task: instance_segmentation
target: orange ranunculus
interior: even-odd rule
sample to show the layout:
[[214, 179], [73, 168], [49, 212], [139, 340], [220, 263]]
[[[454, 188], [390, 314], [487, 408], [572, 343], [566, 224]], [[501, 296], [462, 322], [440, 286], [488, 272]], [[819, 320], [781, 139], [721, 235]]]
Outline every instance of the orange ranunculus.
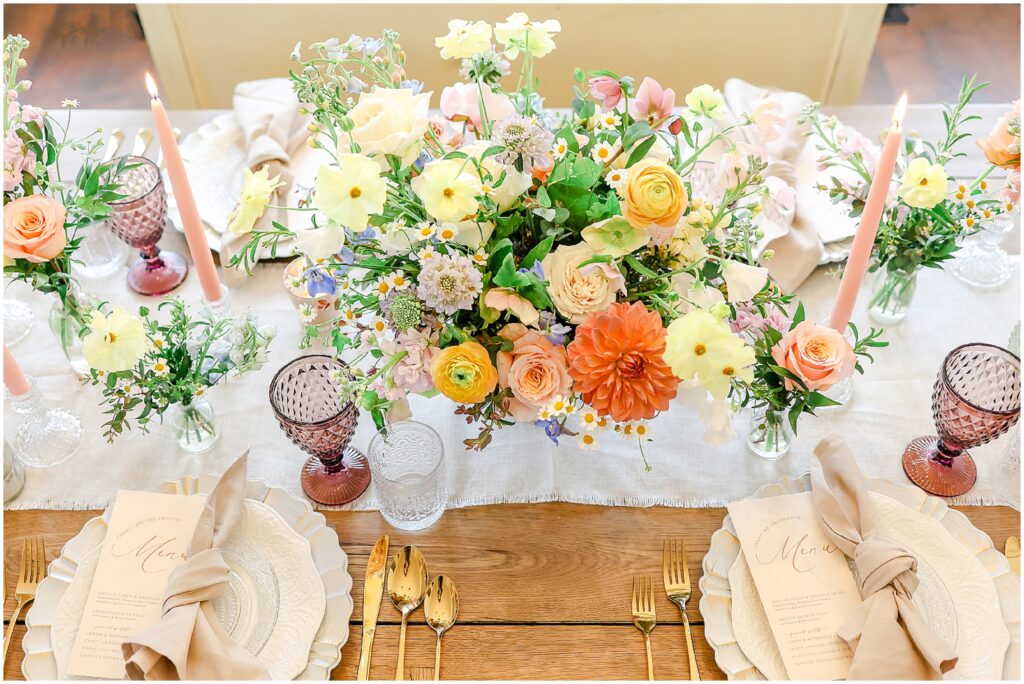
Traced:
[[42, 263], [52, 259], [61, 253], [67, 242], [64, 223], [66, 215], [65, 207], [59, 201], [43, 195], [30, 195], [12, 201], [4, 207], [4, 253], [7, 258], [24, 259], [36, 263]]
[[431, 360], [431, 373], [433, 384], [440, 392], [454, 401], [465, 404], [474, 404], [482, 401], [494, 390], [498, 380], [498, 374], [490, 360], [487, 350], [477, 342], [470, 341], [440, 350]]
[[[856, 364], [856, 357], [850, 344], [844, 336], [834, 329], [807, 321], [803, 321], [785, 335], [771, 350], [772, 356], [778, 365], [792, 372], [803, 381], [810, 390], [824, 390], [853, 374]], [[785, 379], [786, 389], [792, 389], [796, 383], [789, 379]]]
[[665, 348], [665, 331], [659, 313], [647, 310], [642, 302], [612, 304], [608, 309], [590, 314], [576, 330], [575, 338], [568, 348], [570, 374], [575, 383], [574, 389], [583, 395], [583, 400], [601, 415], [609, 415], [618, 422], [653, 418], [657, 411], [667, 410], [670, 400], [676, 396], [679, 381], [663, 359]]
[[505, 326], [498, 335], [514, 343], [511, 352], [501, 351], [497, 353], [497, 366], [499, 385], [511, 389], [513, 396], [508, 403], [508, 408], [517, 421], [531, 421], [537, 418], [538, 411], [557, 397], [570, 395], [572, 380], [568, 371], [566, 350], [563, 346], [553, 344], [545, 337], [521, 324], [516, 323]]
[[648, 229], [651, 225], [662, 228], [674, 228], [687, 207], [688, 197], [681, 178], [669, 165], [656, 159], [648, 159], [640, 160], [628, 169], [628, 179], [621, 192], [623, 200], [622, 214], [635, 229]]
[[997, 166], [1008, 168], [1020, 168], [1020, 100], [1013, 102], [1013, 109], [1002, 116], [996, 123], [989, 137], [977, 141], [978, 146], [982, 149], [988, 161]]

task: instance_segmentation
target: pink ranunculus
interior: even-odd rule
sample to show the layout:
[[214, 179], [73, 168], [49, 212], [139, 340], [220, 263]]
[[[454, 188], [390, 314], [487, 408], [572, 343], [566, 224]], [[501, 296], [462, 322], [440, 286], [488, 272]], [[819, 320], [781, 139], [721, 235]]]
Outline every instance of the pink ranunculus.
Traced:
[[[776, 363], [794, 374], [803, 381], [810, 390], [825, 390], [844, 379], [851, 376], [856, 367], [856, 357], [848, 340], [836, 330], [808, 321], [802, 321], [785, 335], [771, 350], [772, 356]], [[787, 389], [793, 389], [797, 384], [787, 378], [785, 384]]]
[[43, 263], [52, 259], [61, 253], [67, 243], [65, 228], [66, 211], [64, 205], [55, 199], [42, 195], [31, 195], [13, 200], [4, 207], [4, 256], [11, 258], [22, 258], [34, 263]]
[[786, 123], [782, 105], [778, 100], [771, 98], [758, 101], [751, 114], [760, 142], [764, 144], [778, 140]]
[[[1015, 100], [1013, 104], [1013, 109], [999, 118], [988, 137], [978, 140], [977, 143], [990, 163], [1005, 168], [1019, 168], [1021, 160], [1020, 113], [1020, 100]], [[1016, 129], [1011, 127], [1011, 122], [1016, 122]]]
[[588, 84], [590, 96], [596, 100], [600, 101], [604, 110], [609, 110], [614, 109], [621, 99], [622, 95], [622, 89], [619, 81], [609, 76], [600, 76], [589, 79]]
[[440, 98], [440, 108], [443, 114], [451, 121], [469, 121], [475, 130], [480, 131], [481, 127], [480, 96], [482, 91], [482, 97], [487, 117], [491, 122], [501, 120], [515, 112], [511, 99], [505, 95], [496, 93], [487, 85], [478, 86], [470, 83], [457, 83], [443, 89]]
[[629, 103], [629, 113], [635, 120], [645, 120], [653, 125], [671, 116], [675, 102], [675, 94], [673, 89], [665, 89], [655, 80], [649, 77], [645, 77], [637, 91], [634, 98]]
[[498, 333], [501, 337], [514, 343], [511, 351], [498, 351], [496, 361], [499, 386], [510, 389], [513, 395], [508, 404], [508, 409], [517, 421], [534, 421], [537, 417], [538, 411], [558, 396], [568, 396], [572, 387], [572, 380], [568, 370], [568, 360], [565, 347], [553, 344], [545, 337], [521, 324], [508, 324]]

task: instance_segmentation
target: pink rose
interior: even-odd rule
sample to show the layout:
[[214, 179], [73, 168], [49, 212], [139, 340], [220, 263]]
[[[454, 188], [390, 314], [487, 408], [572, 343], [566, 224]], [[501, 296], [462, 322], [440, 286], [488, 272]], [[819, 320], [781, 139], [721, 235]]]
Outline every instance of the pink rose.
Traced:
[[521, 324], [508, 324], [498, 333], [503, 338], [514, 343], [511, 352], [498, 351], [496, 361], [499, 385], [512, 391], [513, 396], [508, 403], [508, 409], [517, 421], [536, 421], [538, 411], [558, 396], [566, 396], [571, 392], [572, 380], [568, 372], [567, 353], [563, 346], [553, 344], [545, 337]]
[[779, 139], [786, 122], [781, 103], [774, 99], [766, 99], [758, 102], [753, 111], [752, 116], [759, 140], [763, 145]]
[[[1006, 168], [1020, 168], [1020, 101], [1016, 100], [1013, 104], [1013, 109], [1002, 116], [996, 123], [989, 137], [977, 141], [978, 146], [982, 149], [988, 161], [994, 165]], [[1012, 128], [1011, 123], [1015, 124]]]
[[589, 94], [593, 99], [601, 101], [602, 108], [607, 111], [615, 108], [622, 96], [622, 90], [621, 85], [618, 80], [608, 76], [598, 76], [588, 80]]
[[[846, 338], [834, 329], [807, 321], [803, 321], [787, 333], [771, 350], [772, 356], [777, 364], [793, 373], [803, 381], [810, 390], [823, 390], [852, 375], [856, 364], [854, 352]], [[797, 385], [791, 379], [785, 379], [786, 389], [792, 389]]]
[[469, 121], [475, 130], [479, 131], [481, 127], [480, 97], [481, 93], [488, 121], [498, 121], [514, 113], [514, 108], [510, 98], [502, 94], [495, 93], [489, 86], [484, 85], [479, 88], [476, 84], [466, 83], [457, 83], [443, 89], [440, 98], [440, 108], [443, 114], [451, 121]]
[[629, 102], [629, 113], [635, 120], [645, 120], [653, 125], [671, 116], [674, 108], [675, 94], [673, 89], [663, 89], [657, 81], [649, 77], [645, 77], [637, 91], [634, 99]]
[[41, 195], [33, 195], [13, 200], [4, 207], [4, 253], [6, 257], [24, 259], [36, 263], [46, 262], [60, 254], [67, 242], [64, 223], [66, 215], [65, 207], [57, 200]]

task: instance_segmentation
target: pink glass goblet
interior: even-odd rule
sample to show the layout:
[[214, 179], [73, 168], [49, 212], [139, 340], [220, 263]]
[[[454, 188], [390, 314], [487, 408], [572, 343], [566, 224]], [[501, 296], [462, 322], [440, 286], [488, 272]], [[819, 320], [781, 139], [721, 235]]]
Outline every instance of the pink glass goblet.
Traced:
[[903, 454], [902, 463], [907, 476], [926, 492], [940, 496], [958, 496], [968, 491], [977, 480], [977, 468], [967, 449], [985, 444], [1005, 432], [1017, 422], [1020, 414], [1020, 359], [1005, 349], [989, 344], [973, 343], [957, 347], [946, 356], [934, 387], [932, 398], [932, 411], [939, 435], [916, 438], [907, 445]]
[[111, 203], [112, 211], [109, 224], [115, 235], [132, 247], [140, 250], [140, 259], [131, 265], [127, 274], [128, 285], [133, 291], [146, 295], [162, 295], [173, 290], [182, 283], [188, 272], [187, 262], [181, 255], [166, 250], [161, 251], [157, 244], [163, 233], [167, 218], [167, 200], [160, 171], [156, 164], [143, 157], [132, 156], [126, 159], [127, 167], [116, 179], [120, 186], [119, 191], [125, 198]]
[[357, 424], [358, 410], [352, 402], [342, 405], [337, 375], [348, 368], [344, 363], [325, 355], [309, 355], [295, 359], [280, 369], [271, 382], [269, 392], [271, 406], [280, 425], [292, 442], [311, 455], [303, 466], [300, 478], [303, 490], [309, 498], [320, 504], [337, 505], [348, 503], [359, 497], [369, 485], [371, 475], [366, 456], [349, 445]]

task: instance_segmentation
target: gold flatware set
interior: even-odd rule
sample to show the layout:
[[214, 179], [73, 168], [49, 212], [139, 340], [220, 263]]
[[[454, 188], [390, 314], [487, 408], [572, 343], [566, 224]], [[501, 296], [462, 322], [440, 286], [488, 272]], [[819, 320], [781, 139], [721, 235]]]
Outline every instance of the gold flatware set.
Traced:
[[411, 679], [440, 679], [441, 646], [443, 634], [455, 624], [459, 607], [459, 598], [454, 582], [443, 574], [429, 580], [424, 556], [416, 546], [405, 545], [388, 559], [389, 538], [385, 534], [376, 542], [368, 561], [364, 586], [363, 633], [357, 679], [368, 680], [372, 648], [380, 605], [385, 587], [392, 603], [402, 616], [395, 677], [398, 682], [404, 680], [405, 643], [409, 615], [422, 605], [427, 625], [437, 634], [434, 668], [410, 668]]
[[[662, 560], [664, 589], [669, 600], [677, 605], [681, 612], [688, 656], [690, 680], [696, 681], [700, 679], [694, 651], [690, 627], [686, 610], [686, 605], [692, 594], [692, 590], [687, 563], [685, 543], [682, 539], [666, 539], [663, 546], [663, 556]], [[632, 589], [632, 613], [633, 623], [643, 635], [647, 661], [648, 680], [654, 680], [653, 652], [651, 648], [650, 635], [657, 624], [655, 599], [653, 583], [649, 576], [641, 575], [633, 578]]]
[[1019, 537], [1012, 536], [1007, 538], [1004, 548], [1005, 555], [1008, 559], [1011, 571], [1019, 577], [1021, 572], [1020, 567], [1021, 550]]
[[18, 617], [25, 606], [30, 602], [34, 600], [39, 582], [45, 578], [47, 570], [44, 541], [40, 538], [26, 538], [23, 543], [18, 582], [15, 591], [17, 602], [16, 607], [10, 618], [3, 646], [3, 658], [5, 662]]

